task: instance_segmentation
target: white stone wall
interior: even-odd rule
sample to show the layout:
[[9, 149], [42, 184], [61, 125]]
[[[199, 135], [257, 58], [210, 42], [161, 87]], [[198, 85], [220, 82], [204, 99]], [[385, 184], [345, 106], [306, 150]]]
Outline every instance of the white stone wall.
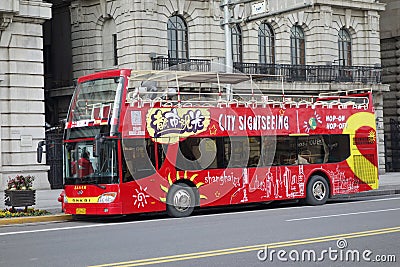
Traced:
[[391, 127], [390, 120], [393, 119], [396, 123], [400, 122], [400, 39], [400, 0], [380, 0], [387, 4], [385, 11], [381, 13], [381, 27], [380, 31], [381, 35], [381, 47], [382, 65], [384, 69], [383, 78], [384, 82], [390, 85], [390, 91], [384, 95], [384, 116], [385, 134], [387, 162], [387, 167], [389, 171], [399, 171], [399, 158], [398, 160], [399, 147], [396, 139], [392, 139], [392, 133], [395, 137], [396, 132], [391, 132]]
[[[189, 50], [189, 57], [193, 59], [197, 58], [217, 60], [225, 56], [224, 32], [220, 25], [222, 13], [219, 7], [220, 1], [161, 1], [151, 0], [147, 1], [115, 0], [74, 0], [71, 5], [71, 10], [74, 74], [74, 78], [102, 69], [102, 35], [101, 31], [105, 20], [113, 19], [117, 26], [119, 67], [125, 67], [139, 69], [151, 69], [150, 53], [155, 53], [159, 56], [167, 56], [167, 37], [166, 24], [169, 17], [175, 14], [179, 14], [186, 20], [188, 28]], [[269, 1], [269, 10], [274, 15], [248, 23], [240, 23], [243, 31], [243, 62], [258, 62], [258, 46], [257, 41], [258, 27], [263, 20], [271, 24], [275, 33], [276, 43], [276, 64], [290, 64], [290, 29], [293, 25], [297, 24], [303, 27], [306, 37], [306, 64], [337, 64], [338, 54], [337, 49], [338, 31], [344, 27], [350, 32], [352, 40], [352, 65], [371, 65], [380, 64], [379, 11], [384, 9], [383, 5], [370, 0], [358, 1], [340, 1], [340, 4], [332, 1], [320, 1], [315, 5], [310, 4], [301, 9], [291, 10], [294, 6], [304, 6], [304, 1], [294, 0], [283, 0], [279, 1]], [[234, 17], [238, 19], [250, 16], [251, 4], [235, 8]]]
[[218, 4], [210, 6], [209, 1], [179, 1], [180, 5], [175, 1], [126, 1], [122, 0], [116, 1], [107, 1], [105, 5], [100, 5], [98, 0], [89, 0], [85, 1], [72, 1], [71, 8], [72, 34], [74, 71], [74, 78], [102, 69], [101, 38], [101, 29], [106, 19], [113, 19], [117, 26], [119, 68], [151, 69], [150, 53], [155, 53], [162, 56], [167, 56], [167, 36], [166, 25], [169, 17], [173, 14], [179, 14], [183, 16], [187, 23], [189, 34], [189, 52], [190, 58], [212, 59], [224, 56], [224, 38], [223, 31], [219, 26], [220, 13]]
[[[32, 175], [36, 177], [34, 188], [49, 188], [47, 173], [48, 167], [43, 164], [36, 164], [36, 149], [38, 141], [43, 140], [45, 119], [44, 110], [44, 84], [42, 22], [51, 17], [51, 5], [40, 1], [1, 0], [0, 5], [0, 28], [0, 117], [1, 121], [0, 132], [0, 190], [3, 190], [9, 177], [13, 177], [17, 174]], [[4, 18], [8, 18], [6, 24]]]

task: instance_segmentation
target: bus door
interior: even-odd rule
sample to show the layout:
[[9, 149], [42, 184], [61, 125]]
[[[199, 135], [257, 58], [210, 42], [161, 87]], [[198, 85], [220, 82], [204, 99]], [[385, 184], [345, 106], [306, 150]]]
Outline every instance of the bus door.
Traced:
[[164, 197], [163, 192], [160, 187], [162, 182], [160, 178], [159, 170], [163, 164], [166, 157], [166, 146], [155, 142], [150, 138], [133, 138], [123, 140], [122, 145], [123, 157], [122, 172], [123, 174], [121, 188], [121, 197], [123, 200], [123, 210], [127, 213], [133, 213], [151, 211], [165, 210], [165, 205], [160, 202], [160, 198]]

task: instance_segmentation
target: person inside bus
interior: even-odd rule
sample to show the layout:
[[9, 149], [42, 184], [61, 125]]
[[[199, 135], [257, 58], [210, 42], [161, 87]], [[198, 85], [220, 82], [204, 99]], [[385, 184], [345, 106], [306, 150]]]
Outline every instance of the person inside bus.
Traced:
[[83, 148], [81, 155], [81, 157], [78, 161], [78, 176], [80, 177], [84, 177], [94, 172], [94, 170], [90, 161], [90, 155], [89, 150], [88, 152], [86, 148]]
[[72, 176], [75, 176], [77, 172], [76, 166], [77, 167], [75, 158], [73, 153], [72, 152], [71, 159], [71, 172]]
[[303, 156], [299, 154], [298, 156], [298, 160], [294, 163], [297, 164], [301, 164], [299, 165], [305, 164], [309, 164], [309, 161]]

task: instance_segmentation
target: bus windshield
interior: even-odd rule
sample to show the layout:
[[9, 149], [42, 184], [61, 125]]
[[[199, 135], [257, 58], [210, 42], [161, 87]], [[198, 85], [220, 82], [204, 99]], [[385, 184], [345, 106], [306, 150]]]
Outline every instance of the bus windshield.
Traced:
[[[123, 77], [111, 77], [113, 78], [108, 78], [92, 80], [80, 83], [76, 89], [73, 103], [72, 103], [70, 112], [69, 121], [74, 122], [91, 120], [91, 121], [100, 123], [103, 122], [107, 123], [111, 117], [115, 100], [120, 101], [116, 99], [118, 90], [119, 92], [123, 85]], [[85, 124], [80, 126], [86, 126]]]
[[117, 147], [117, 140], [113, 139], [105, 139], [102, 144], [99, 155], [94, 158], [93, 141], [88, 141], [72, 143], [67, 143], [65, 151], [65, 182], [66, 185], [71, 184], [114, 184], [119, 183], [118, 174]]

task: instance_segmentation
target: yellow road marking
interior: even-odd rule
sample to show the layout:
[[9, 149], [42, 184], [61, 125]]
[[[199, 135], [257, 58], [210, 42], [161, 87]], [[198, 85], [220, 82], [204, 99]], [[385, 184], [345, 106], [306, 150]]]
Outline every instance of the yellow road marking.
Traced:
[[331, 241], [334, 241], [343, 238], [349, 239], [377, 235], [400, 232], [400, 226], [387, 228], [358, 232], [311, 238], [305, 239], [286, 241], [264, 244], [223, 249], [206, 251], [160, 257], [137, 260], [91, 266], [92, 267], [107, 267], [109, 266], [128, 267], [150, 265], [187, 260], [190, 260], [202, 258], [219, 256], [233, 254], [255, 251], [257, 251], [266, 247], [271, 248], [278, 248], [309, 244]]

